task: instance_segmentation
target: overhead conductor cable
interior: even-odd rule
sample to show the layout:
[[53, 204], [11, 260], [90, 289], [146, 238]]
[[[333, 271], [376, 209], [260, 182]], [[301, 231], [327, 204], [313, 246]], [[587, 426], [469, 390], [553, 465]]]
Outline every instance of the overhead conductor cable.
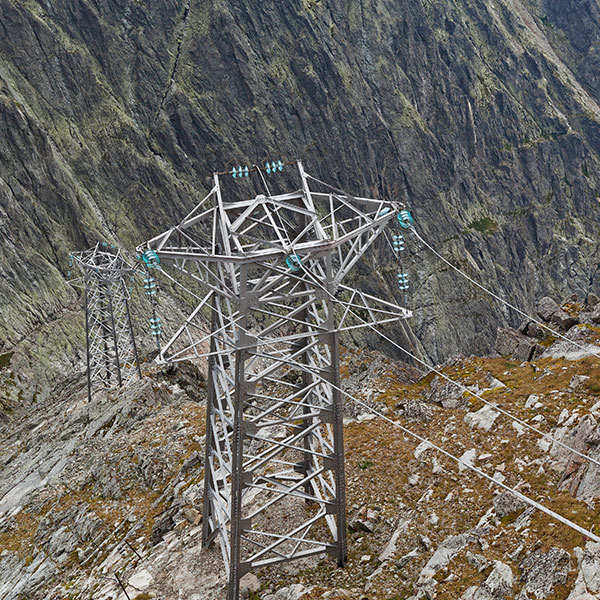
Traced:
[[600, 359], [600, 353], [593, 352], [589, 347], [570, 339], [561, 333], [556, 331], [536, 318], [531, 316], [509, 302], [505, 300], [478, 282], [465, 273], [459, 268], [450, 262], [430, 245], [416, 230], [412, 224], [410, 229], [417, 238], [435, 255], [447, 265], [473, 284], [491, 296], [516, 312], [534, 322], [542, 327], [553, 335], [566, 341]]
[[[496, 411], [508, 417], [533, 432], [537, 434], [588, 461], [600, 467], [600, 461], [593, 458], [586, 454], [581, 452], [548, 434], [543, 432], [535, 427], [492, 402], [489, 401], [482, 396], [470, 390], [465, 386], [449, 377], [442, 372], [423, 361], [377, 329], [371, 324], [367, 324], [371, 329], [381, 337], [400, 350], [415, 361], [429, 369], [445, 380], [459, 388], [464, 392], [468, 393]], [[322, 290], [331, 297], [333, 301], [346, 308], [351, 314], [364, 323], [367, 323], [346, 304], [331, 294], [325, 287], [321, 286]], [[311, 273], [302, 265], [305, 272], [316, 282], [316, 277]]]
[[[600, 537], [580, 526], [515, 489], [497, 480], [479, 469], [457, 457], [432, 442], [426, 438], [417, 434], [373, 408], [364, 402], [355, 397], [335, 384], [331, 384], [333, 388], [337, 390], [345, 396], [360, 406], [399, 429], [408, 435], [420, 442], [428, 444], [430, 448], [439, 452], [448, 458], [479, 475], [481, 477], [508, 492], [526, 504], [533, 507], [581, 534], [595, 542], [600, 543]], [[312, 372], [307, 366], [293, 361], [292, 366], [304, 371]], [[324, 382], [328, 381], [323, 377], [318, 376]], [[257, 356], [267, 356], [260, 353], [256, 353]]]

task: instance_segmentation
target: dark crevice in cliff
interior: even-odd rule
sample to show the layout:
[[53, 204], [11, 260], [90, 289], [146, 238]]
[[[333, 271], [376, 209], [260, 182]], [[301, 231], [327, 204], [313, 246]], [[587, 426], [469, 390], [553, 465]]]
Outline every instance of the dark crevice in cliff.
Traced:
[[189, 23], [191, 4], [191, 0], [186, 0], [186, 1], [179, 29], [179, 39], [177, 43], [177, 47], [174, 60], [160, 101], [159, 106], [154, 117], [153, 125], [151, 129], [151, 136], [162, 111], [166, 101], [175, 81], [179, 66], [183, 46], [187, 32]]

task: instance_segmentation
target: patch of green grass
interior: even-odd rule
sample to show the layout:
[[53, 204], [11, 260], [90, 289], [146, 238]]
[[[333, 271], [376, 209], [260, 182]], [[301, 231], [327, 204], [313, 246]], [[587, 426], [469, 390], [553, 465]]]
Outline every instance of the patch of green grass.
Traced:
[[595, 381], [593, 382], [588, 382], [587, 387], [590, 392], [594, 394], [599, 394], [600, 392], [600, 383]]
[[495, 221], [488, 217], [484, 217], [480, 219], [472, 222], [467, 226], [471, 229], [473, 229], [481, 233], [490, 233], [494, 231], [498, 228], [498, 224]]
[[0, 369], [3, 369], [9, 365], [12, 357], [14, 354], [14, 352], [9, 352], [4, 354], [0, 354]]

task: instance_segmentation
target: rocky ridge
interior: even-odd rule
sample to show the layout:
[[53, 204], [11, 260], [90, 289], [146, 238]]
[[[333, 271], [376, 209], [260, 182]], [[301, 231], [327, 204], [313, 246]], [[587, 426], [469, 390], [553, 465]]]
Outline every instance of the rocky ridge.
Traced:
[[[599, 174], [600, 168], [596, 1], [504, 0], [453, 3], [377, 0], [351, 4], [335, 0], [307, 0], [251, 6], [220, 0], [206, 4], [190, 1], [86, 0], [80, 3], [0, 0], [0, 76], [0, 229], [3, 241], [0, 250], [0, 353], [15, 352], [22, 402], [31, 402], [74, 368], [73, 356], [81, 349], [81, 315], [79, 299], [66, 284], [67, 254], [106, 239], [129, 248], [176, 222], [206, 193], [210, 172], [275, 157], [304, 158], [309, 172], [351, 191], [386, 195], [409, 203], [426, 238], [464, 269], [524, 307], [542, 295], [592, 291], [597, 258]], [[417, 243], [410, 262], [415, 330], [435, 361], [458, 351], [489, 351], [496, 324], [517, 324], [466, 282], [459, 281]], [[390, 296], [395, 276], [391, 258], [382, 245], [358, 269], [353, 283], [377, 294]], [[257, 193], [252, 183], [238, 193]], [[283, 174], [282, 188], [291, 183]]]
[[[164, 371], [146, 363], [142, 380], [118, 393], [98, 396], [87, 406], [84, 389], [70, 389], [40, 406], [40, 410], [0, 425], [0, 547], [0, 596], [3, 600], [85, 598], [119, 600], [176, 597], [186, 600], [221, 599], [225, 584], [218, 549], [200, 551], [204, 415], [203, 372], [190, 364]], [[600, 547], [482, 480], [369, 413], [348, 403], [345, 424], [348, 493], [349, 563], [340, 571], [328, 557], [261, 571], [245, 577], [245, 597], [267, 600], [430, 598], [472, 600], [514, 598], [535, 600], [589, 600], [599, 593]], [[342, 371], [346, 389], [400, 423], [493, 476], [595, 532], [600, 514], [599, 470], [499, 414], [468, 393], [457, 393], [433, 373], [424, 377], [405, 366], [366, 350], [345, 348]], [[487, 400], [596, 459], [600, 459], [600, 391], [596, 384], [600, 370], [594, 357], [553, 356], [563, 342], [552, 342], [534, 362], [488, 357], [457, 358], [437, 368]], [[600, 327], [585, 327], [588, 343], [600, 341]]]

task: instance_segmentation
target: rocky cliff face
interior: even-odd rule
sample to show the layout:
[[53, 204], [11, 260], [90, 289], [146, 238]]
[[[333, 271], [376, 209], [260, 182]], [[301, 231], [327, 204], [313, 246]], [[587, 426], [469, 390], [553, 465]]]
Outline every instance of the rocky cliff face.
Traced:
[[[16, 351], [11, 364], [17, 373], [37, 373], [37, 386], [26, 389], [29, 399], [53, 381], [55, 371], [63, 373], [78, 365], [77, 348], [82, 334], [78, 300], [65, 283], [67, 250], [85, 248], [101, 238], [130, 247], [179, 219], [207, 190], [207, 176], [214, 170], [274, 157], [302, 158], [311, 172], [352, 191], [388, 195], [408, 202], [424, 235], [447, 256], [506, 297], [528, 307], [536, 295], [590, 291], [590, 266], [597, 263], [600, 132], [597, 1], [500, 0], [476, 2], [303, 0], [275, 3], [80, 0], [51, 2], [0, 0], [0, 299], [0, 352]], [[514, 318], [442, 265], [414, 240], [411, 259], [413, 326], [433, 359], [490, 348], [497, 324], [515, 324]], [[393, 290], [394, 269], [383, 244], [356, 274], [355, 285]], [[375, 267], [379, 280], [368, 277]]]

